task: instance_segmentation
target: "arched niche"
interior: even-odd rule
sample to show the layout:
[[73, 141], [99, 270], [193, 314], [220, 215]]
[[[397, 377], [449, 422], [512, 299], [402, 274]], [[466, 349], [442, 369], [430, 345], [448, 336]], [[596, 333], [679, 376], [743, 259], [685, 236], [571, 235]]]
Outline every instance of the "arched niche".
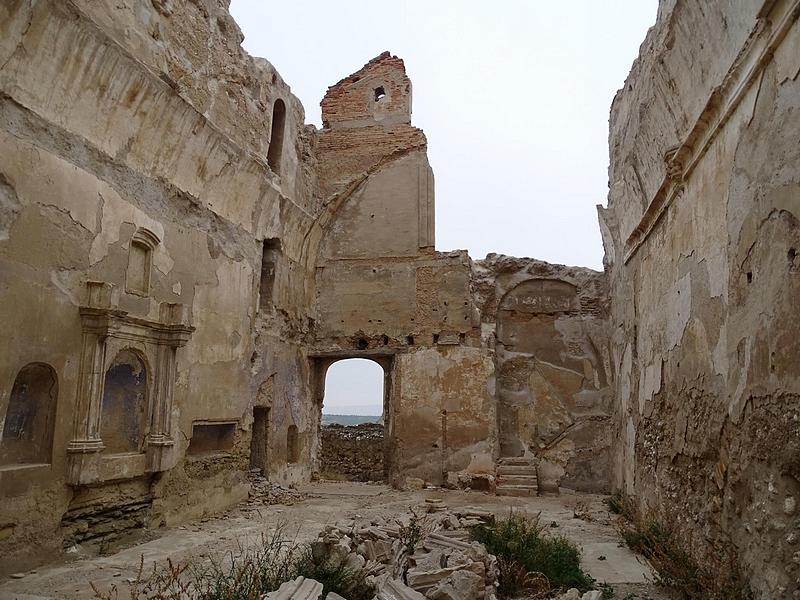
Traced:
[[277, 99], [273, 106], [271, 132], [267, 156], [268, 164], [272, 171], [276, 174], [280, 174], [284, 138], [286, 111], [285, 102], [281, 99]]
[[3, 419], [2, 437], [0, 439], [0, 465], [21, 464], [39, 464], [51, 462], [53, 436], [58, 390], [58, 382], [55, 370], [45, 363], [30, 363], [21, 369], [14, 380], [8, 406]]
[[148, 373], [145, 362], [139, 354], [130, 349], [122, 349], [116, 356], [105, 373], [101, 413], [101, 425], [100, 434], [106, 453], [125, 453], [141, 451], [144, 439], [147, 420]]

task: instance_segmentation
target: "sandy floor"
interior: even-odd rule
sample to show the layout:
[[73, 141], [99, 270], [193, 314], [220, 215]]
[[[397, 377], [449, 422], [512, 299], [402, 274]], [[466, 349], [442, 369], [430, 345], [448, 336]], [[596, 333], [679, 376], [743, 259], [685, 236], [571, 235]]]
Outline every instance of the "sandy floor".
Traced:
[[[292, 506], [268, 506], [252, 512], [238, 508], [213, 518], [171, 529], [160, 530], [158, 539], [140, 543], [108, 556], [80, 556], [31, 571], [20, 578], [0, 582], [0, 599], [66, 599], [95, 598], [89, 582], [104, 590], [116, 583], [120, 598], [128, 598], [126, 580], [135, 578], [143, 556], [146, 569], [151, 569], [153, 563], [165, 564], [167, 558], [180, 562], [191, 556], [220, 555], [240, 545], [255, 544], [281, 522], [297, 534], [298, 540], [312, 540], [324, 525], [355, 514], [365, 517], [402, 512], [430, 497], [441, 497], [451, 507], [475, 506], [505, 516], [511, 510], [535, 514], [541, 512], [541, 520], [580, 545], [583, 551], [584, 569], [597, 579], [612, 584], [616, 598], [631, 600], [638, 598], [666, 599], [664, 592], [649, 582], [652, 578], [648, 566], [622, 545], [600, 496], [582, 494], [551, 497], [518, 498], [498, 497], [482, 493], [439, 490], [400, 492], [382, 485], [341, 482], [319, 482], [301, 488], [308, 498]], [[576, 504], [581, 518], [575, 518]]]

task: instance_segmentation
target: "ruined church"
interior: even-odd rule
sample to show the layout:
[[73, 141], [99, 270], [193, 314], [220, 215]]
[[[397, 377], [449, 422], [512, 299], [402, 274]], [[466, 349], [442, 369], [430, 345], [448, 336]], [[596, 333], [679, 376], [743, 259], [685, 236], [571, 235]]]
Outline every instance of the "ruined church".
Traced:
[[330, 87], [321, 102], [322, 128], [305, 124], [304, 108], [269, 61], [247, 55], [226, 0], [2, 0], [0, 21], [0, 576], [54, 559], [78, 540], [175, 525], [224, 510], [247, 497], [251, 469], [285, 485], [309, 481], [319, 475], [320, 423], [327, 368], [340, 360], [363, 357], [381, 365], [384, 375], [384, 479], [397, 488], [431, 485], [479, 490], [511, 497], [574, 491], [623, 494], [641, 511], [670, 521], [681, 532], [686, 551], [704, 565], [736, 563], [762, 598], [800, 598], [800, 71], [800, 3], [796, 0], [660, 0], [658, 18], [610, 109], [608, 202], [597, 210], [605, 251], [603, 272], [495, 254], [477, 260], [465, 250], [437, 252], [435, 237], [435, 186], [423, 132], [412, 122], [412, 87], [402, 59], [385, 51]]

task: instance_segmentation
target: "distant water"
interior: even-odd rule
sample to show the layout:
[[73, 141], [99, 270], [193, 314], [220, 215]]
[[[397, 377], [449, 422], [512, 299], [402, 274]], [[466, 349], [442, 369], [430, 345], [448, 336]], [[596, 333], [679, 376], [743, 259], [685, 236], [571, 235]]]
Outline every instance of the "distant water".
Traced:
[[357, 425], [363, 423], [378, 423], [381, 419], [381, 415], [370, 416], [358, 415], [345, 415], [323, 414], [322, 417], [322, 425], [333, 424], [339, 424], [348, 426], [353, 425]]

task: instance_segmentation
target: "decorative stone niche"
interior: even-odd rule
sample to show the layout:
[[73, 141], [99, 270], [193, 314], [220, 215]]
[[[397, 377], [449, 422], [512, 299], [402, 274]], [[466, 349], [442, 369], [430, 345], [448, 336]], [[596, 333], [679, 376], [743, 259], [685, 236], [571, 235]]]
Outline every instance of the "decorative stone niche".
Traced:
[[131, 240], [126, 275], [126, 292], [142, 296], [147, 296], [149, 292], [153, 252], [160, 242], [159, 238], [148, 229], [140, 228], [136, 232]]
[[188, 342], [194, 329], [189, 323], [189, 314], [187, 305], [163, 302], [160, 306], [159, 320], [153, 321], [133, 316], [116, 306], [113, 284], [89, 281], [87, 285], [88, 302], [80, 308], [83, 336], [72, 439], [67, 446], [67, 480], [72, 485], [83, 485], [112, 480], [133, 478], [148, 473], [163, 471], [173, 467], [177, 460], [172, 433], [173, 390], [176, 376], [176, 351]]

